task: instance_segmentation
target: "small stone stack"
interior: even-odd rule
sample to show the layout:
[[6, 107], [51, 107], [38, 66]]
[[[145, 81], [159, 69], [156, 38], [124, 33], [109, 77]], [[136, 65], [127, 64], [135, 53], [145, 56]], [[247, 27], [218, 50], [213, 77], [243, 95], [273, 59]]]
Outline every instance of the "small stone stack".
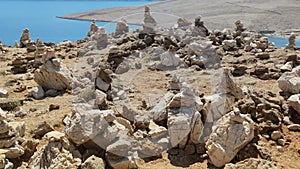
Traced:
[[87, 36], [90, 37], [96, 32], [98, 31], [99, 27], [96, 25], [95, 20], [96, 19], [93, 19], [90, 26], [90, 31], [89, 31]]
[[286, 49], [289, 49], [294, 50], [296, 46], [295, 44], [296, 34], [292, 33], [289, 38], [288, 41], [289, 39], [289, 43], [286, 47]]
[[[4, 51], [2, 41], [0, 39], [0, 52], [1, 52]], [[2, 53], [0, 53], [0, 54], [1, 54]]]
[[44, 43], [38, 38], [36, 42], [36, 47], [35, 56], [36, 60], [37, 58], [41, 58], [45, 51], [46, 47]]
[[22, 48], [27, 46], [27, 44], [31, 42], [29, 29], [25, 28], [22, 33], [20, 40], [20, 47]]
[[122, 21], [117, 22], [115, 33], [115, 35], [121, 35], [125, 33], [129, 32], [129, 27], [125, 19], [120, 20]]
[[6, 114], [0, 107], [0, 158], [0, 169], [13, 168], [13, 163], [9, 162], [8, 158], [9, 159], [12, 159], [17, 158], [23, 155], [24, 151], [23, 147], [19, 145], [17, 141], [19, 137], [23, 137], [25, 132], [25, 124], [24, 122], [18, 123], [20, 122], [8, 122], [8, 119], [6, 118]]
[[208, 29], [204, 26], [204, 22], [201, 20], [202, 18], [203, 17], [199, 16], [195, 18], [194, 24], [194, 28], [192, 32], [192, 36], [198, 36], [205, 37], [209, 35], [209, 33]]
[[157, 23], [153, 16], [151, 15], [150, 11], [150, 7], [146, 6], [145, 5], [145, 9], [143, 28], [142, 33], [148, 34], [152, 34], [155, 33], [155, 28], [157, 25]]

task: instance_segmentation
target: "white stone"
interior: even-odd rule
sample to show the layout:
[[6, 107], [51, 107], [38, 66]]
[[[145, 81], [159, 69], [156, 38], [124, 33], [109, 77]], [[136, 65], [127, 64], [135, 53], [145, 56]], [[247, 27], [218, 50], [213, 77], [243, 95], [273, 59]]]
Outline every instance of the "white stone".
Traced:
[[292, 131], [300, 131], [300, 124], [292, 124], [288, 126], [288, 129]]
[[74, 155], [79, 153], [75, 153], [75, 147], [66, 139], [60, 139], [62, 140], [45, 143], [47, 144], [42, 147], [41, 147], [40, 151], [36, 151], [28, 163], [28, 168], [40, 168], [55, 169], [59, 166], [64, 166], [64, 168], [79, 168], [81, 165], [81, 161], [80, 156], [78, 157], [74, 157], [76, 156]]
[[271, 139], [275, 141], [276, 141], [282, 137], [282, 136], [281, 132], [277, 131], [273, 131], [271, 135]]
[[169, 93], [166, 93], [164, 97], [160, 100], [158, 104], [157, 104], [150, 110], [150, 114], [151, 114], [153, 120], [156, 121], [160, 121], [164, 120], [168, 118], [167, 109], [167, 105], [173, 97], [175, 95], [171, 92], [167, 92]]
[[19, 145], [15, 145], [15, 146], [7, 148], [4, 148], [0, 149], [0, 154], [5, 154], [6, 158], [17, 158], [23, 155], [24, 153], [24, 149], [23, 147]]
[[2, 88], [0, 88], [0, 98], [4, 98], [8, 97], [8, 91]]
[[129, 27], [125, 20], [120, 20], [122, 21], [117, 22], [116, 27], [115, 34], [118, 35], [119, 35], [129, 32]]
[[42, 87], [46, 90], [51, 89], [62, 90], [71, 89], [72, 87], [72, 83], [73, 79], [71, 71], [67, 68], [67, 66], [57, 59], [53, 59], [48, 61], [37, 70], [35, 71], [34, 76], [34, 80]]
[[95, 102], [96, 106], [100, 106], [99, 107], [106, 105], [106, 101], [107, 95], [103, 92], [99, 90], [95, 90], [96, 97], [96, 101]]
[[209, 138], [205, 144], [206, 146], [208, 155], [212, 163], [217, 167], [221, 167], [228, 163], [235, 157], [239, 150], [240, 150], [251, 141], [254, 137], [254, 123], [250, 118], [245, 115], [237, 115], [232, 111], [224, 116], [216, 122], [214, 126], [211, 134]]
[[225, 40], [221, 43], [223, 44], [223, 48], [226, 50], [228, 50], [233, 49], [237, 47], [236, 40]]
[[291, 71], [293, 72], [287, 72], [283, 73], [279, 79], [276, 81], [278, 81], [278, 85], [280, 89], [286, 92], [293, 93], [291, 94], [296, 94], [300, 93], [300, 66], [298, 66]]
[[206, 99], [206, 104], [204, 105], [204, 109], [205, 109], [207, 113], [207, 117], [206, 122], [214, 122], [221, 118], [221, 117], [227, 113], [231, 110], [231, 107], [234, 102], [234, 97], [226, 94], [217, 94], [213, 95], [204, 97], [205, 101]]
[[45, 93], [42, 87], [40, 86], [36, 87], [34, 87], [29, 90], [28, 92], [28, 96], [34, 97], [36, 99], [42, 99], [45, 95]]
[[156, 124], [152, 121], [150, 121], [149, 127], [148, 127], [150, 131], [149, 130], [148, 134], [151, 138], [156, 139], [161, 138], [167, 134], [168, 132], [166, 128], [162, 126], [160, 126]]
[[105, 111], [101, 111], [97, 109], [93, 110], [85, 110], [81, 108], [76, 108], [72, 111], [74, 112], [69, 116], [69, 120], [64, 121], [67, 123], [65, 129], [65, 133], [68, 138], [78, 145], [80, 145], [88, 141], [93, 139], [96, 136], [100, 134], [105, 132], [109, 127], [108, 128], [108, 123], [105, 119], [104, 117]]
[[109, 88], [110, 86], [111, 85], [107, 83], [102, 80], [101, 78], [97, 77], [96, 80], [96, 85], [99, 89], [103, 91], [107, 91]]
[[292, 71], [293, 67], [293, 63], [294, 62], [290, 61], [288, 62], [282, 66], [280, 68], [281, 71]]
[[161, 64], [164, 66], [168, 66], [168, 67], [172, 66], [176, 67], [177, 66], [181, 63], [181, 61], [178, 55], [175, 54], [170, 51], [168, 51], [164, 53], [160, 56]]
[[289, 106], [290, 106], [300, 114], [300, 94], [297, 94], [290, 96], [287, 101], [288, 101]]

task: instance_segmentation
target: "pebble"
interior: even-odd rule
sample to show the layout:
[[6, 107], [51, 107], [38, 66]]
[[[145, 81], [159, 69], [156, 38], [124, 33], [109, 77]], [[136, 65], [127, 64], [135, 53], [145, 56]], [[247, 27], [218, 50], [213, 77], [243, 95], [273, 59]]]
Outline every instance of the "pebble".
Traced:
[[4, 89], [0, 88], [0, 98], [4, 98], [8, 96], [8, 91]]
[[290, 120], [288, 116], [285, 116], [283, 119], [283, 123], [287, 125], [291, 124], [290, 123]]
[[281, 132], [277, 131], [274, 131], [271, 135], [271, 139], [275, 141], [276, 141], [282, 137], [282, 136]]
[[280, 152], [284, 152], [283, 147], [281, 146], [277, 146], [277, 150]]
[[300, 131], [300, 124], [292, 124], [288, 126], [288, 129], [291, 131]]
[[287, 142], [283, 139], [279, 139], [277, 140], [279, 145], [284, 146], [286, 143]]
[[15, 113], [15, 117], [23, 117], [27, 115], [27, 112], [22, 109], [21, 109]]

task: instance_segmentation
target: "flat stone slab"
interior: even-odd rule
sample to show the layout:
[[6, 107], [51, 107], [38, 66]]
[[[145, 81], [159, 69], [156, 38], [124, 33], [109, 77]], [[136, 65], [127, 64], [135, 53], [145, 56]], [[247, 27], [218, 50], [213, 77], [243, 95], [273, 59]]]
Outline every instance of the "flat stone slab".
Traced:
[[0, 98], [0, 105], [1, 109], [6, 110], [11, 110], [22, 105], [23, 105], [23, 103], [24, 99], [16, 99], [4, 98]]

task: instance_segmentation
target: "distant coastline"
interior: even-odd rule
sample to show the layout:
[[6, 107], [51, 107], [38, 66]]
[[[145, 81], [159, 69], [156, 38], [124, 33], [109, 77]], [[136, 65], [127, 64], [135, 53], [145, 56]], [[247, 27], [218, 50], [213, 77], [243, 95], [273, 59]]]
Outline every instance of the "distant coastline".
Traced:
[[[232, 28], [234, 27], [233, 23], [237, 20], [241, 20], [249, 30], [258, 31], [266, 29], [271, 30], [275, 30], [279, 32], [283, 31], [287, 31], [291, 29], [300, 29], [300, 19], [298, 16], [300, 9], [300, 3], [297, 3], [297, 0], [292, 0], [288, 3], [285, 3], [279, 0], [275, 0], [271, 3], [267, 0], [256, 1], [246, 2], [237, 0], [233, 0], [229, 2], [225, 0], [214, 0], [208, 3], [208, 2], [193, 0], [186, 0], [183, 2], [180, 0], [167, 0], [165, 1], [160, 1], [147, 4], [150, 6], [154, 16], [162, 27], [168, 27], [177, 21], [178, 17], [182, 17], [191, 21], [198, 16], [202, 16], [205, 24], [209, 29], [215, 29]], [[136, 6], [132, 6], [102, 9], [60, 16], [58, 16], [59, 18], [79, 20], [90, 20], [94, 19], [98, 21], [109, 22], [115, 22], [116, 19], [137, 14], [142, 14], [143, 12], [144, 5], [138, 5]], [[136, 16], [136, 18], [130, 17], [126, 18], [128, 23], [137, 25], [141, 24], [142, 16]], [[293, 7], [289, 6], [294, 3]]]

